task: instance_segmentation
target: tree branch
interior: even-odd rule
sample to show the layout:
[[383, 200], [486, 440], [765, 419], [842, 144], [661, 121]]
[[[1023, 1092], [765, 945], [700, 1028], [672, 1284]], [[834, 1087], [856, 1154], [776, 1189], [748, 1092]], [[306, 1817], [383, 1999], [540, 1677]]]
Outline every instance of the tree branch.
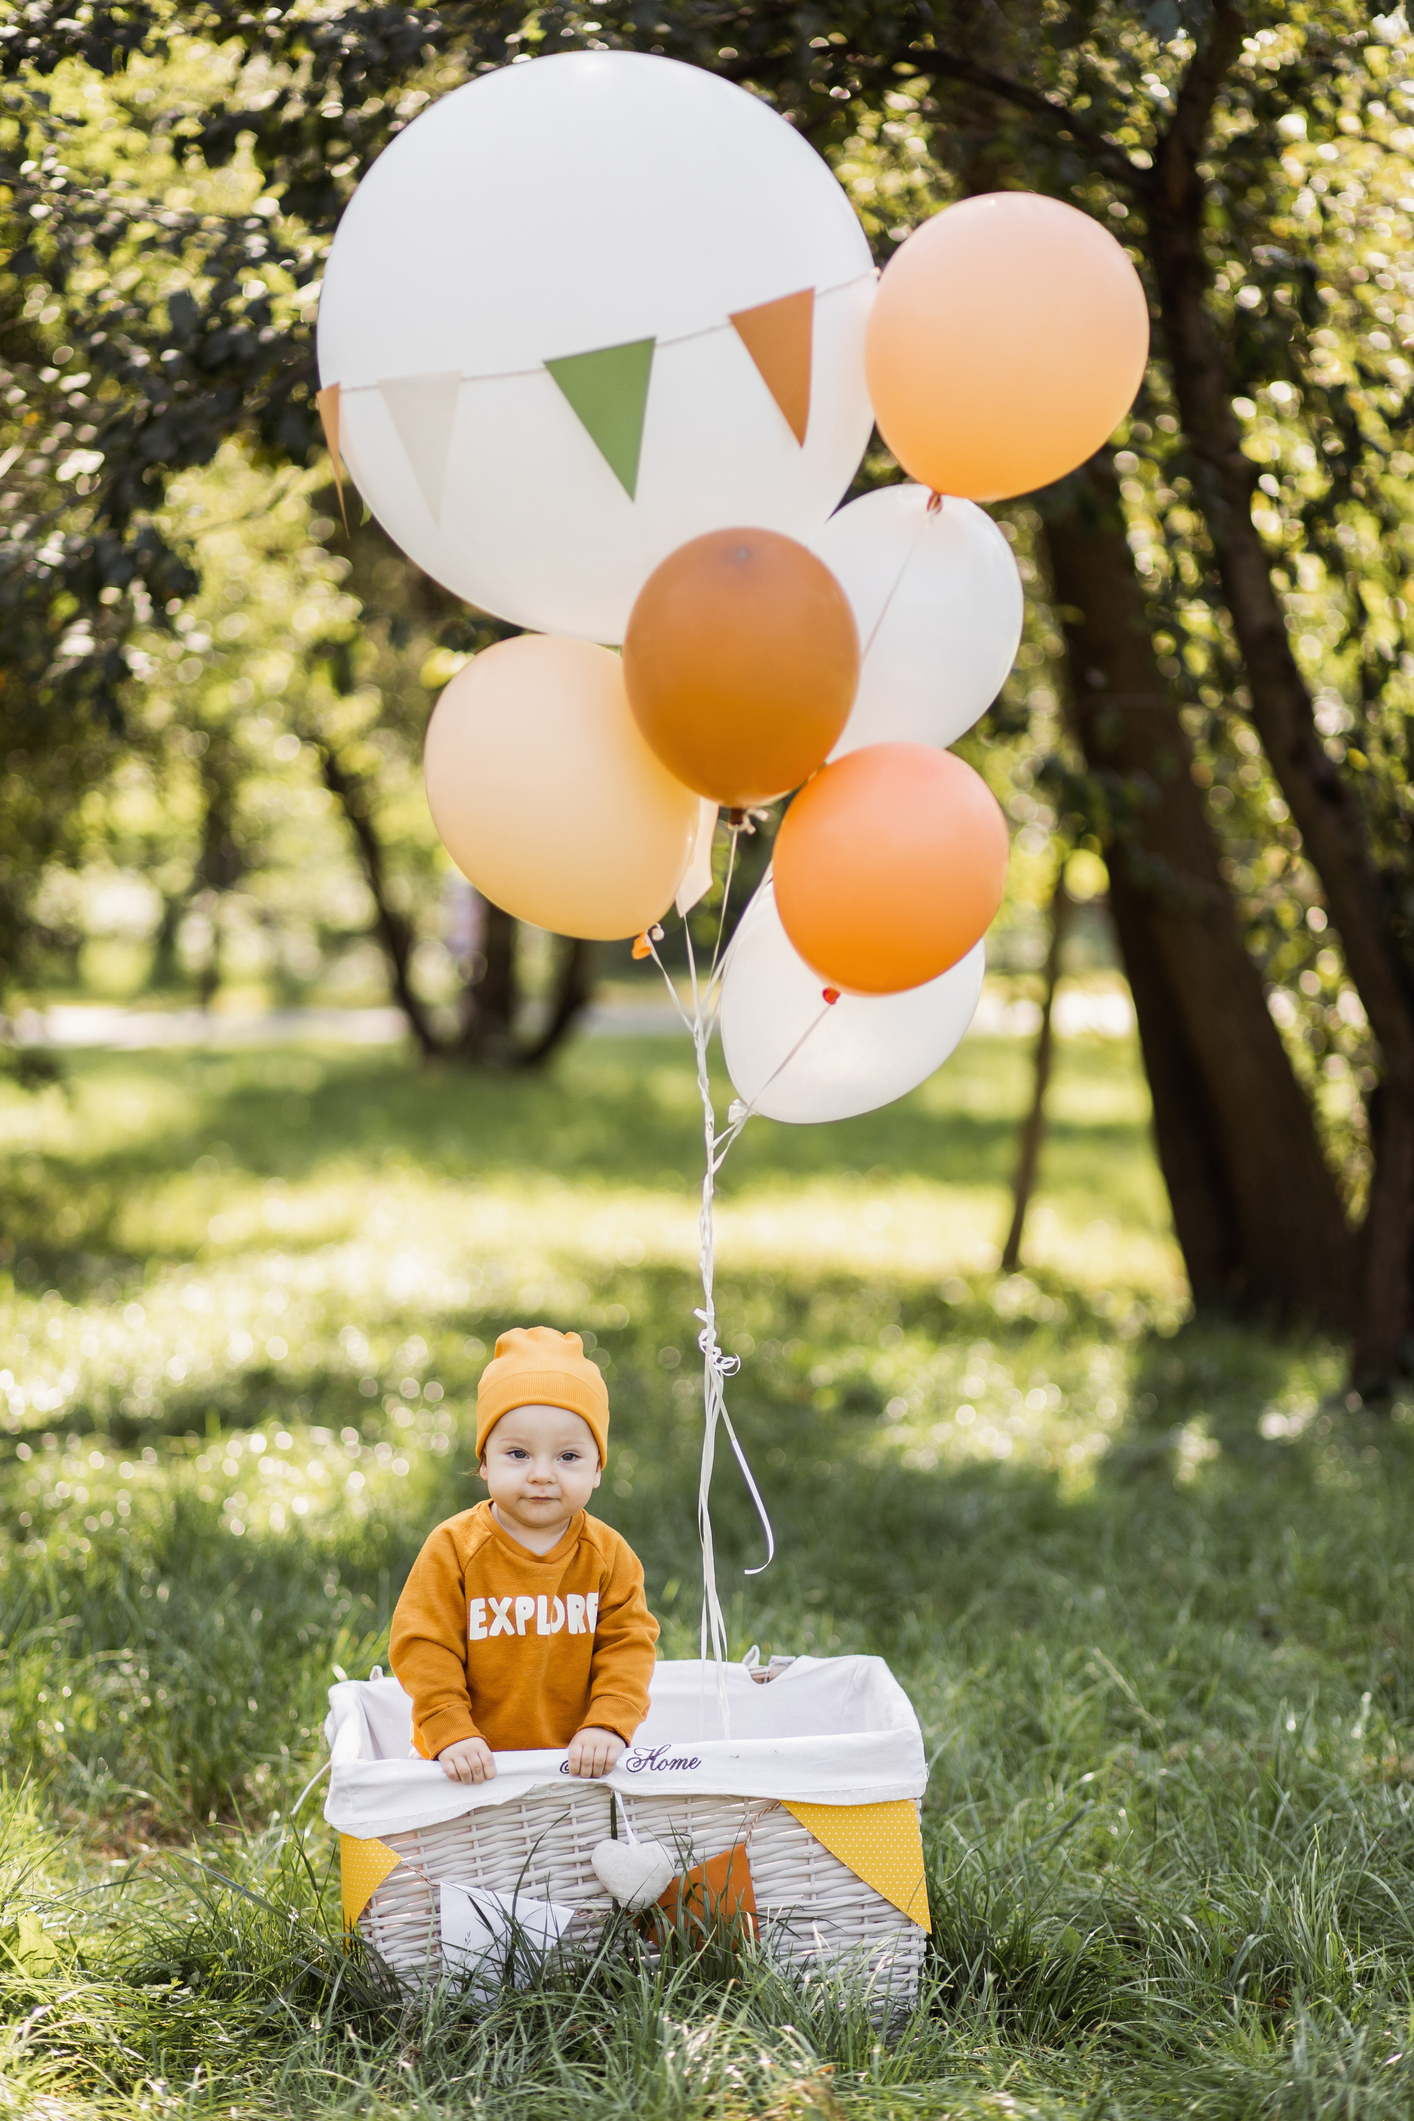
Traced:
[[959, 55], [943, 50], [910, 51], [909, 58], [921, 71], [961, 82], [1046, 122], [1058, 131], [1067, 131], [1100, 170], [1116, 183], [1142, 196], [1153, 182], [1151, 175], [1134, 164], [1120, 146], [1094, 130], [1063, 101]]
[[1155, 164], [1155, 182], [1170, 213], [1197, 221], [1203, 210], [1206, 189], [1196, 178], [1198, 161], [1204, 150], [1214, 107], [1247, 28], [1244, 17], [1226, 0], [1217, 0], [1213, 33], [1196, 51], [1177, 94], [1172, 122], [1162, 136]]

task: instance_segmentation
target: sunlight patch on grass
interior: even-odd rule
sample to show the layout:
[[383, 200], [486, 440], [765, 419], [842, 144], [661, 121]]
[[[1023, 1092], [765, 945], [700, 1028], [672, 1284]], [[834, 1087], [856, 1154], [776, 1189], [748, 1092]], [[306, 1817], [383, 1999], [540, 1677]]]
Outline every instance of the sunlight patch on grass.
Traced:
[[8, 1210], [0, 1247], [0, 1619], [0, 1744], [12, 1777], [34, 1778], [27, 1824], [0, 1793], [0, 2019], [9, 2018], [5, 2093], [22, 2113], [250, 2121], [273, 2111], [376, 2121], [612, 2117], [1076, 2121], [1104, 2110], [1223, 2121], [1235, 2112], [1402, 2121], [1409, 2108], [1407, 1967], [1414, 1962], [1414, 1406], [1377, 1420], [1345, 1403], [1340, 1349], [1187, 1315], [1130, 1047], [1065, 1043], [1022, 1273], [995, 1270], [1027, 1067], [1014, 1043], [974, 1041], [914, 1099], [835, 1129], [749, 1128], [724, 1177], [718, 1251], [724, 1342], [745, 1358], [730, 1399], [779, 1538], [771, 1570], [736, 1468], [722, 1460], [712, 1498], [733, 1648], [885, 1655], [917, 1705], [933, 1770], [924, 1817], [935, 1937], [923, 2009], [888, 2038], [824, 1983], [802, 1993], [753, 1961], [662, 1978], [614, 1960], [587, 1980], [412, 2016], [339, 1935], [333, 1845], [311, 1796], [292, 1835], [287, 1815], [318, 1763], [328, 1683], [386, 1661], [391, 1606], [428, 1527], [477, 1499], [471, 1409], [495, 1332], [528, 1318], [580, 1327], [610, 1386], [615, 1450], [596, 1504], [640, 1553], [667, 1654], [693, 1654], [697, 1631], [696, 1110], [687, 1062], [607, 1040], [572, 1049], [550, 1078], [421, 1076], [389, 1054], [83, 1055], [68, 1099], [0, 1100]]

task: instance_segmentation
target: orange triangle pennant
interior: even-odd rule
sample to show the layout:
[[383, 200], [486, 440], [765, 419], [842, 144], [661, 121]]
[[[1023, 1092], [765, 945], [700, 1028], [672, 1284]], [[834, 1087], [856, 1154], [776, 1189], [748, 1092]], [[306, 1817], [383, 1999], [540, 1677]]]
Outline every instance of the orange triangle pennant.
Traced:
[[753, 1883], [745, 1843], [739, 1843], [676, 1878], [658, 1899], [656, 1907], [665, 1911], [670, 1920], [702, 1935], [724, 1921], [739, 1920], [753, 1936], [756, 1932], [756, 1906]]
[[811, 391], [814, 289], [806, 289], [730, 315], [731, 322], [800, 445], [804, 445], [808, 426]]
[[349, 529], [343, 485], [340, 441], [340, 386], [337, 382], [320, 390], [316, 395], [316, 401], [331, 462], [335, 486], [346, 535]]

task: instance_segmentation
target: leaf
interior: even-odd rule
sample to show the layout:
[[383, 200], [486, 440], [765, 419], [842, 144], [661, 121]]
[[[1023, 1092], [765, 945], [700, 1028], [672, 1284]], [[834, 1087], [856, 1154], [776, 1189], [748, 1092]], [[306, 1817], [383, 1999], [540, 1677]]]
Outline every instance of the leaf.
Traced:
[[43, 1927], [38, 1917], [31, 1913], [22, 1913], [18, 1920], [16, 1941], [11, 1947], [13, 1957], [25, 1968], [32, 1971], [50, 1966], [59, 1956], [59, 1947], [55, 1940]]

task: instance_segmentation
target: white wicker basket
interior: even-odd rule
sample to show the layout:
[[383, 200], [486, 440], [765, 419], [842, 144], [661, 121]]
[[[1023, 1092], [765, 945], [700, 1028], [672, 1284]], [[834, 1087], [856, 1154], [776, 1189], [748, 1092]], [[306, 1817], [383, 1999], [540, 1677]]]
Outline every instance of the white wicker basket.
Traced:
[[[780, 1964], [797, 1971], [829, 1969], [861, 1981], [879, 2007], [911, 2003], [917, 1994], [926, 1941], [923, 1929], [822, 1846], [781, 1803], [771, 1800], [638, 1794], [618, 1801], [638, 1840], [656, 1840], [677, 1851], [684, 1871], [745, 1843], [762, 1945]], [[576, 1789], [544, 1789], [503, 1805], [479, 1809], [444, 1824], [380, 1837], [402, 1859], [369, 1899], [358, 1924], [361, 1934], [412, 1991], [433, 1986], [441, 1972], [439, 1888], [443, 1881], [571, 1905], [577, 1912], [566, 1941], [590, 1945], [613, 1904], [592, 1869], [591, 1850], [611, 1833], [610, 1792], [600, 1784]]]

